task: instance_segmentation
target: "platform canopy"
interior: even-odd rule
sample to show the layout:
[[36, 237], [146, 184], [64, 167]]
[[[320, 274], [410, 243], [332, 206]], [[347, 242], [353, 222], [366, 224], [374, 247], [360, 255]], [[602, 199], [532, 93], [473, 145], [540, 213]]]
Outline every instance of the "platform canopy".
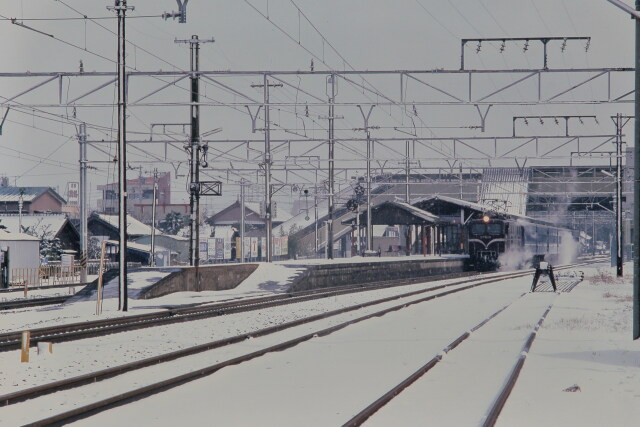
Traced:
[[[385, 201], [371, 209], [372, 225], [431, 225], [439, 222], [439, 218], [432, 214], [409, 204], [403, 202]], [[360, 225], [367, 225], [367, 212], [364, 210], [360, 212]], [[356, 224], [355, 214], [354, 217], [342, 221], [343, 224]]]

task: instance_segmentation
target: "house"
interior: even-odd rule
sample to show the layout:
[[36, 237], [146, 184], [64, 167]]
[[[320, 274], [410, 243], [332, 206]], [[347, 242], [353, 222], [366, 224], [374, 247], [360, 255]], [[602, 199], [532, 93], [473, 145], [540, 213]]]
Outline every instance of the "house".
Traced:
[[[241, 202], [237, 201], [205, 220], [206, 223], [212, 226], [229, 225], [237, 227], [240, 225], [241, 211]], [[250, 203], [245, 203], [245, 230], [254, 229], [264, 229], [265, 225], [265, 220], [261, 212], [261, 208], [259, 203]], [[285, 212], [275, 209], [272, 220], [272, 226], [275, 227], [290, 219], [291, 215]]]
[[0, 230], [0, 288], [7, 288], [10, 283], [14, 282], [19, 278], [15, 275], [28, 270], [37, 272], [40, 265], [39, 249], [40, 241], [38, 238], [22, 233], [11, 233], [4, 230]]
[[40, 240], [48, 240], [59, 239], [61, 249], [63, 250], [79, 252], [80, 238], [78, 230], [70, 221], [65, 214], [57, 213], [23, 214], [24, 215], [12, 214], [4, 214], [0, 213], [0, 225], [6, 227], [6, 231], [13, 233], [17, 233], [22, 232], [36, 237]]
[[[119, 236], [119, 230], [118, 223], [119, 219], [118, 215], [109, 215], [96, 213], [94, 212], [89, 216], [87, 223], [87, 227], [90, 235], [95, 236], [103, 236], [111, 240], [118, 240]], [[152, 233], [152, 227], [143, 223], [131, 216], [127, 214], [127, 240], [134, 240], [143, 236], [150, 236]], [[155, 229], [155, 234], [158, 235], [162, 234], [160, 230]]]
[[22, 214], [31, 214], [41, 212], [62, 212], [63, 205], [66, 205], [66, 201], [55, 190], [50, 187], [20, 187], [0, 186], [0, 213], [20, 213], [20, 201], [22, 201]]

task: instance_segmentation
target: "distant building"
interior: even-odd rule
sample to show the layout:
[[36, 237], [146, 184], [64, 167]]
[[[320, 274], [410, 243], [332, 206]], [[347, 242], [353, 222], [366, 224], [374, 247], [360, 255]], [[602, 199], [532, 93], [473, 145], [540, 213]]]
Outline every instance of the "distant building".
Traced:
[[[36, 237], [40, 240], [45, 240], [60, 239], [61, 249], [79, 252], [80, 237], [77, 228], [70, 221], [66, 215], [62, 213], [34, 214], [23, 214], [21, 219], [18, 214], [6, 214], [0, 213], [0, 226], [6, 227], [6, 231], [13, 233], [17, 233], [22, 232]], [[23, 229], [20, 230], [20, 222]]]
[[20, 187], [0, 186], [0, 213], [19, 213], [20, 200], [22, 199], [22, 214], [29, 214], [47, 212], [54, 212], [58, 213], [62, 212], [62, 208], [66, 203], [65, 199], [60, 196], [55, 190], [50, 187]]
[[[148, 177], [140, 176], [139, 178], [127, 180], [127, 213], [146, 224], [150, 224], [152, 219], [153, 192], [154, 184], [154, 178], [150, 176]], [[158, 187], [157, 191], [156, 220], [158, 222], [164, 219], [169, 212], [177, 212], [183, 214], [188, 214], [189, 210], [189, 204], [171, 204], [171, 176], [170, 172], [158, 173], [157, 183]], [[102, 198], [98, 200], [98, 212], [109, 215], [118, 214], [118, 183], [111, 183], [104, 185], [98, 185], [98, 190], [102, 192]]]
[[[237, 201], [205, 220], [206, 223], [212, 226], [230, 225], [238, 227], [241, 222], [241, 203]], [[261, 203], [245, 203], [245, 229], [264, 229], [265, 225], [265, 221], [264, 217], [261, 213]], [[275, 209], [272, 220], [272, 226], [275, 227], [290, 219], [291, 215], [286, 212], [282, 212]]]

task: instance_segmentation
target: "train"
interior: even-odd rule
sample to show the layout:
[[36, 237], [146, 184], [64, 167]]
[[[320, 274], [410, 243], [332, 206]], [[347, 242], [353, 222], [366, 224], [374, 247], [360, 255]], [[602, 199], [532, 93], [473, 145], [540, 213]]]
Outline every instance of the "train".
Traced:
[[553, 263], [572, 261], [577, 255], [579, 247], [579, 233], [573, 230], [556, 226], [550, 223], [529, 218], [521, 217], [499, 216], [484, 214], [481, 219], [471, 219], [467, 225], [468, 249], [469, 261], [471, 269], [482, 271], [495, 270], [500, 268], [517, 269], [534, 266], [541, 261]]

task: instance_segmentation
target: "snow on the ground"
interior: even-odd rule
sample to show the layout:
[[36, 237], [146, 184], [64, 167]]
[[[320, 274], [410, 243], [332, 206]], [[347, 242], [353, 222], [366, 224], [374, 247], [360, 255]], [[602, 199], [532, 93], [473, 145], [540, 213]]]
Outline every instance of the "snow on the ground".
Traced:
[[[235, 288], [221, 291], [179, 292], [152, 299], [144, 300], [134, 299], [142, 290], [177, 270], [172, 268], [154, 269], [144, 269], [128, 273], [129, 305], [129, 312], [118, 311], [118, 279], [114, 278], [104, 285], [102, 315], [96, 315], [96, 290], [92, 291], [89, 295], [73, 297], [67, 304], [35, 308], [8, 310], [0, 313], [0, 333], [33, 329], [58, 324], [63, 324], [140, 314], [142, 312], [160, 311], [173, 306], [221, 301], [240, 298], [263, 296], [286, 291], [294, 277], [304, 270], [276, 264], [259, 263], [258, 268], [246, 279]], [[49, 296], [66, 291], [52, 289]], [[42, 293], [48, 290], [38, 290]], [[79, 292], [80, 287], [74, 289]]]
[[[607, 426], [638, 426], [640, 418], [640, 340], [632, 341], [632, 264], [625, 264], [625, 280], [615, 280], [615, 268], [602, 269], [576, 288], [569, 294], [561, 294], [532, 347], [519, 380], [498, 421], [499, 426]], [[577, 386], [579, 391], [563, 391]]]
[[353, 256], [355, 257], [346, 258], [324, 259], [325, 258], [294, 260], [280, 261], [279, 263], [283, 265], [312, 265], [335, 264], [341, 264], [381, 262], [390, 262], [424, 260], [460, 259], [469, 257], [465, 255], [415, 255], [405, 256], [401, 256], [371, 257]]
[[[453, 295], [383, 316], [310, 341], [283, 352], [269, 354], [161, 394], [84, 420], [85, 425], [104, 425], [118, 423], [169, 425], [186, 422], [231, 425], [336, 425], [344, 422], [443, 349], [449, 342], [483, 318], [530, 287], [530, 276], [510, 282], [510, 286], [485, 286], [464, 295]], [[499, 425], [635, 426], [640, 413], [640, 342], [631, 341], [631, 280], [628, 275], [624, 281], [585, 280], [569, 294], [544, 294], [525, 296], [520, 303], [547, 298], [554, 298], [554, 306], [529, 354], [520, 378], [500, 418]], [[54, 356], [33, 356], [30, 364], [20, 364], [18, 351], [0, 354], [3, 392], [134, 360], [274, 324], [354, 303], [357, 296], [326, 298], [300, 306], [284, 306], [251, 314], [247, 313], [123, 334], [54, 345]], [[99, 383], [85, 396], [81, 389], [57, 396], [47, 408], [32, 408], [44, 416], [48, 409], [89, 398], [99, 392], [124, 391], [129, 384], [144, 384], [169, 375], [268, 346], [284, 335], [250, 339], [239, 346], [188, 358], [178, 364], [165, 364], [121, 378], [120, 383]], [[152, 300], [131, 300], [131, 314], [159, 307], [281, 291], [297, 272], [288, 266], [261, 264], [254, 274], [235, 289], [226, 292], [179, 293]], [[69, 304], [53, 311], [43, 308], [0, 313], [0, 329], [21, 329], [18, 325], [94, 320], [95, 300]], [[411, 387], [396, 398], [406, 406], [389, 419], [392, 425], [424, 425], [436, 420], [429, 415], [423, 419], [409, 405], [425, 405], [425, 394], [414, 397]], [[535, 321], [513, 322], [512, 329], [500, 334], [495, 328], [504, 313], [470, 337], [469, 348], [494, 327], [494, 341], [506, 349], [510, 334], [528, 334]], [[453, 389], [452, 398], [438, 401], [443, 410], [464, 411], [467, 404], [489, 401], [494, 395], [475, 400], [451, 384], [445, 387], [443, 373], [440, 390]], [[476, 379], [454, 362], [463, 360], [464, 343], [423, 378], [428, 383], [436, 368], [448, 369], [453, 380]], [[117, 298], [107, 298], [102, 317], [117, 316]], [[613, 269], [585, 269], [587, 277], [609, 275]], [[2, 419], [11, 414], [13, 405], [2, 409]], [[581, 389], [575, 393], [562, 391], [574, 385]], [[286, 333], [304, 333], [310, 325]], [[378, 296], [393, 290], [375, 291]], [[370, 425], [380, 425], [373, 416]], [[493, 372], [489, 362], [485, 374]], [[525, 308], [511, 312], [527, 313]], [[446, 421], [437, 425], [455, 425]]]
[[[0, 366], [8, 367], [6, 371], [0, 371], [0, 395], [21, 389], [137, 360], [224, 338], [246, 333], [328, 311], [359, 304], [363, 302], [397, 295], [419, 289], [425, 289], [450, 281], [441, 281], [424, 284], [371, 291], [363, 294], [349, 294], [309, 301], [284, 307], [275, 307], [244, 313], [232, 314], [218, 317], [130, 331], [107, 336], [54, 344], [54, 357], [34, 359], [38, 364], [21, 364], [14, 352], [0, 353]], [[364, 312], [379, 311], [381, 306], [392, 306], [400, 302], [393, 301], [383, 305], [377, 305], [365, 310], [358, 310], [340, 318], [342, 319], [362, 316]], [[322, 324], [326, 327], [340, 322], [339, 318], [333, 318]], [[420, 295], [410, 299], [418, 299], [424, 295]], [[97, 350], [101, 357], [95, 357]], [[134, 347], [127, 343], [137, 343]], [[84, 362], [91, 359], [91, 363]]]
[[[240, 365], [225, 368], [213, 375], [126, 406], [105, 412], [77, 424], [97, 426], [126, 421], [135, 424], [173, 425], [186, 420], [196, 424], [210, 422], [217, 425], [331, 426], [343, 424], [354, 413], [378, 397], [392, 385], [415, 370], [416, 365], [422, 364], [426, 355], [430, 358], [466, 330], [469, 324], [478, 324], [484, 316], [478, 305], [494, 311], [519, 295], [528, 284], [511, 281], [511, 286], [489, 285], [491, 297], [481, 288], [416, 305], [353, 325], [327, 336], [316, 338], [281, 352], [271, 353]], [[254, 338], [243, 343], [247, 352], [266, 347], [266, 339]]]

